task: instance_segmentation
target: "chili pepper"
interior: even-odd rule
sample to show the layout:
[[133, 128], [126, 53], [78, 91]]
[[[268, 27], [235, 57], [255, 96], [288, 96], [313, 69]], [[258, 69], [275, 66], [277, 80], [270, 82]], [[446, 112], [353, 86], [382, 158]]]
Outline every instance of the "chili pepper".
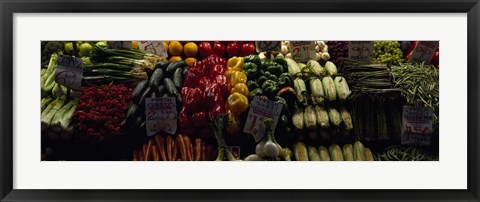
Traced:
[[205, 112], [201, 111], [202, 112], [199, 112], [192, 114], [191, 119], [192, 122], [195, 127], [204, 127], [208, 125], [207, 117]]
[[249, 95], [249, 91], [247, 85], [243, 83], [237, 83], [231, 90], [230, 92], [233, 93], [237, 92], [243, 95], [248, 97]]
[[191, 88], [191, 89], [186, 97], [184, 101], [184, 107], [186, 110], [186, 112], [188, 112], [192, 113], [197, 111], [200, 104], [201, 106], [202, 102], [201, 104], [203, 96], [202, 93], [202, 91], [198, 88]]
[[249, 62], [245, 62], [243, 66], [243, 71], [244, 71], [246, 75], [249, 80], [254, 80], [258, 75], [258, 67], [255, 63]]
[[232, 57], [228, 60], [227, 65], [228, 70], [229, 70], [233, 69], [231, 70], [241, 71], [243, 66], [244, 60], [244, 58], [242, 57]]
[[243, 95], [239, 93], [235, 92], [230, 95], [227, 100], [227, 110], [230, 110], [235, 116], [239, 116], [248, 109], [248, 98]]

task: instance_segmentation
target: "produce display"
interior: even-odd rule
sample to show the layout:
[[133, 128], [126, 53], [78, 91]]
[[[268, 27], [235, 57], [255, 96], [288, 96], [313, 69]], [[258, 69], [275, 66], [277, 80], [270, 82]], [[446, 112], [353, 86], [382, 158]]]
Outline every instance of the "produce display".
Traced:
[[[416, 60], [418, 53], [416, 47], [424, 42], [408, 41], [373, 41], [373, 61], [351, 61], [348, 56], [348, 41], [318, 41], [307, 42], [279, 41], [273, 51], [257, 51], [256, 41], [125, 41], [42, 41], [40, 81], [41, 85], [41, 128], [42, 136], [41, 161], [248, 161], [438, 161], [439, 111], [439, 48], [431, 47], [435, 54], [422, 63], [407, 63], [412, 54]], [[425, 118], [424, 112], [433, 113], [430, 120], [415, 120]], [[299, 54], [298, 50], [303, 51], [302, 61], [291, 54]], [[409, 121], [420, 124], [413, 127]], [[405, 109], [410, 109], [407, 117]]]

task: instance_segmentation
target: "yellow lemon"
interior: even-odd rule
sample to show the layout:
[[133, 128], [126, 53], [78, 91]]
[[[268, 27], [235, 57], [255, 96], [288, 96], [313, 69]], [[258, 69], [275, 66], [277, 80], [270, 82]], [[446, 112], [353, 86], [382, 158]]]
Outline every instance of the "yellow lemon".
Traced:
[[194, 63], [197, 61], [196, 58], [190, 57], [188, 58], [186, 58], [185, 61], [188, 67], [191, 67], [193, 64]]
[[181, 61], [182, 60], [181, 56], [173, 56], [170, 58], [170, 62]]
[[173, 41], [168, 45], [169, 53], [174, 56], [178, 56], [182, 54], [183, 48], [182, 44], [180, 42], [176, 41]]
[[138, 41], [132, 41], [132, 48], [137, 49], [139, 49]]
[[193, 42], [189, 42], [185, 44], [184, 49], [184, 54], [188, 57], [195, 57], [197, 55], [198, 49], [197, 45]]

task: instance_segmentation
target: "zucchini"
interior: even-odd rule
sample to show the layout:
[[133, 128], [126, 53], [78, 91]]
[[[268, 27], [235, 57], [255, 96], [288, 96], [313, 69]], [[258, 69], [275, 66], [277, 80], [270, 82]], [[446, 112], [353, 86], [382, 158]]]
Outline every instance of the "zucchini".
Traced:
[[180, 89], [182, 86], [183, 73], [182, 75], [183, 69], [181, 68], [177, 68], [174, 73], [172, 79], [174, 84], [177, 89]]
[[145, 98], [149, 96], [150, 96], [151, 92], [152, 92], [152, 88], [148, 87], [147, 88], [146, 90], [145, 90], [140, 98], [140, 99], [138, 103], [139, 103], [139, 106], [142, 110], [145, 106], [144, 105], [145, 101]]
[[164, 95], [166, 92], [166, 87], [163, 85], [159, 85], [161, 86], [157, 86], [159, 87], [157, 88], [159, 93], [159, 95]]
[[186, 66], [186, 65], [185, 61], [181, 60], [183, 61], [178, 61], [172, 62], [167, 66], [166, 70], [166, 74], [169, 75], [173, 75], [173, 74], [176, 70], [178, 68], [182, 68]]
[[164, 80], [164, 84], [169, 95], [177, 97], [177, 101], [181, 103], [182, 101], [183, 103], [181, 96], [172, 80], [169, 78], [165, 78]]
[[164, 76], [164, 71], [161, 69], [159, 68], [155, 70], [149, 80], [149, 85], [151, 88], [155, 88], [160, 85], [161, 82]]
[[187, 66], [186, 65], [183, 69], [182, 73], [183, 77], [189, 70], [189, 67]]
[[132, 101], [134, 102], [138, 102], [140, 99], [143, 93], [147, 88], [148, 80], [144, 80], [142, 81], [141, 81], [137, 84], [132, 93]]

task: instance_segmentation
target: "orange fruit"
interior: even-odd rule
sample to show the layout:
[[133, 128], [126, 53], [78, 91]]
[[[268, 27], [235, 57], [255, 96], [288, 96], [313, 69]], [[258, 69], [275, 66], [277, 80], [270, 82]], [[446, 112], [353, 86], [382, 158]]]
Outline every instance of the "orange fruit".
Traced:
[[184, 54], [188, 57], [195, 57], [197, 54], [198, 50], [198, 46], [193, 42], [189, 42], [185, 44], [184, 49]]
[[178, 56], [182, 54], [183, 48], [182, 44], [178, 41], [172, 41], [168, 46], [169, 53], [174, 56]]
[[138, 41], [132, 41], [132, 48], [137, 49], [139, 49]]
[[181, 61], [182, 60], [181, 56], [173, 56], [170, 58], [170, 62]]
[[188, 67], [191, 67], [193, 64], [194, 63], [197, 61], [196, 58], [190, 57], [188, 58], [186, 58], [185, 61]]

